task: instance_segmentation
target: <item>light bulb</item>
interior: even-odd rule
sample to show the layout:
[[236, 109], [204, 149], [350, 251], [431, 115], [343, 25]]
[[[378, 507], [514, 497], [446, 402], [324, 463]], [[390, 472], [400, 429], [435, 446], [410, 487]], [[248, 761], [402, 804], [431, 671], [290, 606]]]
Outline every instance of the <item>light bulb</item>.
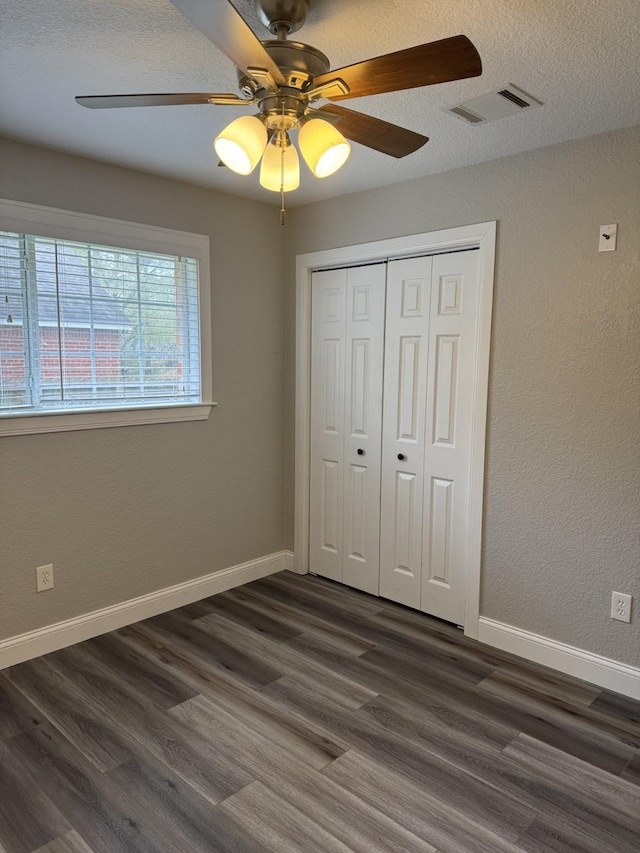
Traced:
[[242, 175], [248, 175], [254, 170], [264, 151], [268, 138], [265, 126], [256, 116], [242, 116], [229, 124], [216, 138], [214, 142], [214, 147], [222, 162], [232, 170]]
[[315, 177], [321, 178], [326, 177], [336, 172], [346, 161], [350, 153], [350, 144], [340, 132], [331, 124], [320, 118], [313, 118], [306, 122], [299, 131], [299, 144], [301, 152], [307, 164]]
[[298, 154], [294, 146], [290, 144], [284, 148], [274, 144], [269, 144], [266, 148], [262, 160], [260, 175], [260, 184], [266, 189], [278, 192], [282, 189], [286, 193], [298, 188], [300, 181], [300, 171]]

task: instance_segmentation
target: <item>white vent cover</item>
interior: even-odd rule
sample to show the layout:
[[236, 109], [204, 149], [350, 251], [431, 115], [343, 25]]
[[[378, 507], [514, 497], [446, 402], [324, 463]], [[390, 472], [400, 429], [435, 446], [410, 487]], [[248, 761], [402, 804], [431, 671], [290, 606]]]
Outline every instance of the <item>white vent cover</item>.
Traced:
[[476, 125], [487, 123], [536, 107], [541, 107], [543, 103], [512, 84], [509, 84], [500, 90], [467, 101], [459, 105], [444, 110], [469, 124]]

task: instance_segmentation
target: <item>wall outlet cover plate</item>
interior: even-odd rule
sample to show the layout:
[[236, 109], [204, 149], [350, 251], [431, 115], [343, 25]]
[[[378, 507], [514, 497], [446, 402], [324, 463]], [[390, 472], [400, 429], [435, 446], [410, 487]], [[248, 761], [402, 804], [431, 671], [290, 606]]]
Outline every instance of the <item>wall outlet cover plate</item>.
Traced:
[[38, 592], [48, 591], [54, 587], [54, 583], [53, 564], [47, 564], [36, 568], [36, 588]]
[[617, 620], [629, 623], [631, 619], [632, 596], [631, 595], [619, 593], [614, 591], [612, 594], [611, 611], [611, 618]]

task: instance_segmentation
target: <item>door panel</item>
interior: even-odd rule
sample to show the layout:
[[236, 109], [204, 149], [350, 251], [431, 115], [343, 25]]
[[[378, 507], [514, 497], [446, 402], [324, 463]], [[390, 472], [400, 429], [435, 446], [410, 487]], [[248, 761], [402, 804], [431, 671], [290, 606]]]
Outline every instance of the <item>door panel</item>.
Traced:
[[349, 507], [350, 511], [349, 526], [349, 534], [346, 544], [346, 557], [362, 562], [366, 562], [367, 558], [371, 556], [367, 541], [367, 489], [368, 471], [366, 467], [352, 464], [347, 471], [348, 482], [345, 489], [349, 494]]
[[425, 525], [427, 539], [429, 547], [426, 556], [425, 566], [428, 573], [427, 580], [448, 586], [450, 581], [451, 555], [453, 482], [439, 478], [431, 477], [429, 482], [430, 488], [430, 499], [425, 502], [429, 512]]
[[399, 340], [398, 391], [397, 414], [397, 439], [416, 443], [418, 436], [418, 408], [421, 396], [419, 388], [421, 353], [421, 338], [413, 336], [401, 336]]
[[339, 549], [341, 525], [340, 508], [340, 464], [334, 460], [322, 459], [321, 501], [320, 534], [320, 546], [323, 551], [338, 555]]
[[325, 338], [322, 342], [322, 377], [320, 390], [322, 405], [322, 430], [327, 434], [339, 434], [341, 430], [342, 413], [341, 400], [341, 377], [344, 341], [340, 338]]
[[457, 390], [459, 335], [441, 335], [436, 337], [435, 356], [435, 365], [433, 413], [433, 442], [438, 445], [454, 445], [455, 418], [455, 409]]
[[344, 363], [346, 303], [346, 269], [314, 273], [312, 285], [312, 367], [310, 505], [310, 570], [335, 580], [342, 580], [343, 538], [343, 515], [344, 419]]
[[385, 344], [382, 473], [382, 517], [380, 537], [380, 595], [413, 607], [419, 607], [421, 582], [424, 446], [426, 430], [425, 415], [429, 345], [429, 318], [431, 307], [432, 258], [415, 258], [389, 262], [388, 266]]
[[347, 422], [344, 451], [345, 469], [344, 498], [344, 550], [343, 579], [345, 583], [374, 595], [379, 593], [380, 463], [381, 459], [383, 367], [386, 263], [348, 269], [346, 286], [347, 292], [345, 395]]
[[395, 508], [394, 517], [395, 527], [393, 540], [394, 544], [393, 565], [394, 571], [414, 578], [414, 561], [412, 527], [412, 523], [415, 519], [416, 483], [416, 473], [396, 471]]
[[470, 251], [436, 256], [433, 260], [427, 401], [428, 418], [425, 451], [423, 580], [421, 594], [421, 609], [436, 616], [463, 625], [466, 594], [466, 573], [469, 555], [469, 498], [474, 377], [479, 290], [479, 252]]
[[314, 273], [312, 283], [312, 361], [310, 567], [311, 571], [377, 595], [379, 571], [380, 467], [386, 264]]

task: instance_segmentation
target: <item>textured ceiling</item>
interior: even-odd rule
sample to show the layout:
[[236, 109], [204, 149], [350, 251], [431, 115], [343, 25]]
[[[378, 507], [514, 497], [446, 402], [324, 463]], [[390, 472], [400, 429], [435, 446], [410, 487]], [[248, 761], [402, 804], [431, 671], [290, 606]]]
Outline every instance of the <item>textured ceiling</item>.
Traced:
[[[417, 177], [562, 141], [640, 123], [640, 13], [637, 0], [402, 0], [313, 0], [307, 25], [293, 37], [325, 51], [335, 68], [377, 55], [461, 33], [470, 37], [481, 54], [485, 71], [480, 78], [345, 102], [349, 106], [428, 135], [431, 142], [414, 154], [399, 161], [354, 144], [351, 159], [339, 173], [319, 182], [303, 167], [301, 188], [288, 196], [289, 206]], [[206, 91], [237, 91], [232, 63], [165, 0], [0, 0], [0, 132], [10, 137], [271, 202], [277, 198], [259, 187], [257, 174], [244, 178], [217, 167], [211, 141], [227, 122], [252, 108], [198, 106], [92, 111], [76, 106], [73, 95], [137, 92]], [[470, 127], [441, 110], [508, 84], [513, 83], [546, 103], [544, 108], [479, 127]], [[239, 0], [235, 3], [259, 37], [270, 37], [257, 21], [252, 0]]]

